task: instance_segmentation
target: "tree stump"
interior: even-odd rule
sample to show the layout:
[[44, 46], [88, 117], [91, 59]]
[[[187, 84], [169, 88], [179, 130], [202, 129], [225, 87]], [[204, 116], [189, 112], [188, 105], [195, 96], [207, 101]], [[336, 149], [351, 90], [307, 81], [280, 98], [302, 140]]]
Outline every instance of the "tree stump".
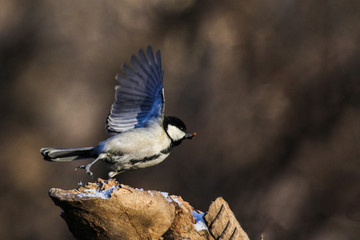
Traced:
[[50, 189], [49, 194], [55, 204], [63, 210], [61, 215], [76, 239], [129, 239], [134, 240], [139, 239], [160, 239], [164, 240], [177, 239], [207, 240], [220, 239], [230, 239], [249, 240], [248, 236], [240, 226], [225, 200], [220, 197], [211, 204], [209, 210], [206, 214], [194, 209], [188, 202], [184, 201], [181, 197], [158, 191], [138, 189], [124, 185], [120, 185], [113, 179], [105, 180], [99, 179], [94, 183], [89, 183], [85, 186], [78, 189], [66, 190], [55, 188]]

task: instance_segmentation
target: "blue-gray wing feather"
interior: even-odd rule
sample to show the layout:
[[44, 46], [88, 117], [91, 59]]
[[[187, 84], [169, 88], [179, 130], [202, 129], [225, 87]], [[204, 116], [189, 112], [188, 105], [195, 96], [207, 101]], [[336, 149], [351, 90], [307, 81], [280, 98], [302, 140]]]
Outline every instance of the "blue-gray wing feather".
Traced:
[[123, 132], [135, 128], [140, 128], [148, 126], [150, 123], [155, 122], [161, 124], [163, 118], [164, 108], [163, 79], [163, 72], [161, 64], [161, 58], [159, 49], [154, 56], [151, 46], [147, 46], [146, 53], [141, 49], [139, 50], [137, 56], [130, 56], [131, 66], [125, 63], [122, 68], [125, 75], [117, 75], [116, 78], [119, 84], [115, 94], [115, 101], [112, 106], [106, 121], [106, 131], [111, 134]]

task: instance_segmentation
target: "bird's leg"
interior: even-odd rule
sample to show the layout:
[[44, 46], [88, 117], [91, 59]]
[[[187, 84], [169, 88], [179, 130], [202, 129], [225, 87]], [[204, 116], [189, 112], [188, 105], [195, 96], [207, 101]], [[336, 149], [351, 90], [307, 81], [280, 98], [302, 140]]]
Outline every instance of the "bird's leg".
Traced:
[[91, 177], [93, 174], [90, 169], [92, 165], [98, 161], [100, 159], [98, 158], [97, 157], [94, 161], [89, 164], [85, 165], [81, 165], [75, 168], [75, 170], [80, 169], [85, 169], [86, 173], [90, 175]]

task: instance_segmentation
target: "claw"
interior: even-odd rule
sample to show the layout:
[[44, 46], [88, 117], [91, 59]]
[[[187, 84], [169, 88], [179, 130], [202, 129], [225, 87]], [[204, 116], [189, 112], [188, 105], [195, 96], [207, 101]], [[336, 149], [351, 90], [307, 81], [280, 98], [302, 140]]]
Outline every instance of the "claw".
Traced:
[[97, 159], [94, 160], [94, 161], [87, 165], [81, 165], [75, 168], [75, 172], [77, 169], [85, 169], [85, 172], [90, 175], [91, 178], [93, 175], [93, 174], [90, 169], [93, 164], [99, 160]]
[[108, 177], [111, 178], [115, 177], [118, 173], [119, 172], [117, 172], [112, 171], [108, 173]]
[[86, 165], [81, 165], [77, 167], [76, 166], [75, 171], [77, 171], [77, 169], [86, 169]]
[[92, 165], [93, 164], [90, 164], [86, 165], [85, 169], [86, 173], [90, 175], [91, 176], [93, 176], [93, 174], [90, 170], [90, 168]]

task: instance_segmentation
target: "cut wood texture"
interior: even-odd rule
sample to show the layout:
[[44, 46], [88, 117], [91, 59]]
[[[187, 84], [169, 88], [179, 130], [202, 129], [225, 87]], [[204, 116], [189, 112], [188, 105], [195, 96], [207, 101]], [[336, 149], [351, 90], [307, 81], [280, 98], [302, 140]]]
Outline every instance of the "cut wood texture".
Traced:
[[210, 206], [208, 212], [204, 217], [204, 219], [208, 227], [208, 230], [215, 239], [231, 239], [236, 240], [238, 239], [247, 240], [249, 239], [246, 233], [242, 228], [239, 223], [236, 219], [227, 202], [221, 197], [218, 197]]
[[226, 202], [221, 198], [216, 199], [210, 206], [208, 213], [206, 214], [196, 210], [179, 196], [169, 195], [167, 193], [133, 188], [125, 185], [120, 185], [113, 179], [106, 180], [98, 179], [95, 183], [91, 183], [78, 189], [70, 190], [64, 190], [56, 188], [50, 189], [49, 194], [55, 204], [63, 210], [61, 215], [76, 239], [156, 239], [168, 240], [173, 239], [211, 240], [216, 239], [231, 239], [248, 240], [248, 237], [237, 221]]

